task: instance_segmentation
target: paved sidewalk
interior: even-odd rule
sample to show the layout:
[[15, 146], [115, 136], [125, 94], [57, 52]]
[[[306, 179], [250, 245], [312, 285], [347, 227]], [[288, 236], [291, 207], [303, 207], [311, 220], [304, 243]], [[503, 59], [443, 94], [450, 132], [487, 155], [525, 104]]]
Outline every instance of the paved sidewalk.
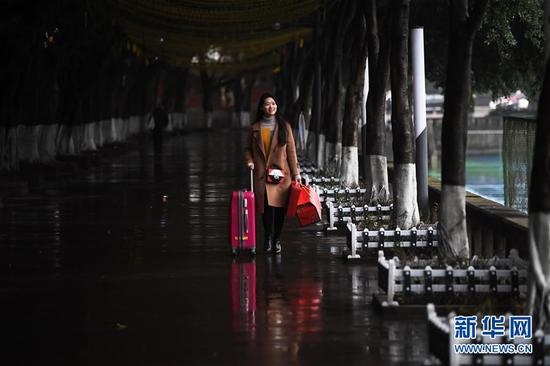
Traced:
[[[245, 134], [236, 130], [219, 130], [210, 132], [196, 132], [166, 140], [164, 154], [155, 158], [149, 145], [121, 156], [102, 159], [100, 165], [67, 182], [36, 187], [25, 197], [6, 198], [0, 219], [0, 301], [3, 305], [3, 329], [10, 339], [0, 360], [3, 365], [61, 364], [74, 365], [359, 365], [422, 364], [427, 356], [427, 331], [424, 317], [398, 320], [386, 319], [375, 313], [371, 305], [372, 294], [377, 291], [375, 258], [364, 260], [357, 264], [346, 264], [340, 258], [346, 242], [343, 237], [323, 237], [318, 226], [301, 229], [288, 217], [283, 235], [282, 256], [265, 255], [260, 245], [254, 264], [256, 272], [256, 299], [232, 290], [232, 267], [238, 268], [245, 256], [234, 262], [230, 255], [228, 239], [229, 192], [250, 183], [241, 157]], [[258, 242], [262, 242], [261, 221], [258, 217]], [[240, 308], [233, 307], [233, 301], [242, 304]]]

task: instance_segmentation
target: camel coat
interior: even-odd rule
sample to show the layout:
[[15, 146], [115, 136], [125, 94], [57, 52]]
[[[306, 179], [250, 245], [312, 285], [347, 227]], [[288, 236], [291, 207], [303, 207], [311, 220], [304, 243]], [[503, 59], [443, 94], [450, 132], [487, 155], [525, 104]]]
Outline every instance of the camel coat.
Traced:
[[[289, 123], [285, 122], [287, 133], [287, 142], [284, 146], [279, 146], [278, 141], [278, 134], [279, 124], [275, 124], [270, 150], [267, 161], [261, 137], [261, 122], [256, 122], [251, 125], [245, 148], [245, 163], [248, 165], [251, 161], [254, 165], [254, 188], [256, 207], [257, 212], [263, 214], [264, 210], [265, 191], [267, 195], [268, 204], [273, 207], [284, 207], [287, 205], [290, 186], [292, 180], [299, 172], [295, 143], [293, 136], [292, 129]], [[266, 184], [267, 167], [272, 167], [275, 165], [283, 171], [284, 177], [283, 181], [278, 184]]]

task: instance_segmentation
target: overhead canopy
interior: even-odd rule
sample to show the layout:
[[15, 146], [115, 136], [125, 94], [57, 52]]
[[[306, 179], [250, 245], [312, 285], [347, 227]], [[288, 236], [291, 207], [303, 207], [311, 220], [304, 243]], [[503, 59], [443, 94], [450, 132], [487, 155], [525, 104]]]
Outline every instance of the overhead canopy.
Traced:
[[[120, 0], [111, 4], [109, 12], [123, 28], [128, 37], [130, 49], [137, 54], [149, 57], [159, 57], [173, 64], [218, 69], [237, 69], [257, 67], [263, 65], [272, 65], [280, 60], [275, 51], [289, 42], [303, 40], [312, 36], [311, 23], [305, 20], [328, 0], [307, 0], [303, 1], [289, 0], [272, 1], [257, 0]], [[95, 11], [102, 11], [93, 0], [91, 4]]]

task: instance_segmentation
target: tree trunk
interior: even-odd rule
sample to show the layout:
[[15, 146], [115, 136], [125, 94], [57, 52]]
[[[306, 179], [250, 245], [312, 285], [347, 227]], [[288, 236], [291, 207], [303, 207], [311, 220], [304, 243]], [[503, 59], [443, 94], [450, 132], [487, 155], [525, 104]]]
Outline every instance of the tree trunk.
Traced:
[[318, 164], [321, 159], [318, 153], [322, 142], [321, 141], [320, 131], [321, 123], [322, 100], [321, 89], [322, 85], [321, 62], [321, 30], [321, 14], [318, 13], [317, 18], [317, 22], [315, 30], [314, 59], [314, 74], [312, 96], [313, 96], [312, 107], [312, 115], [309, 129], [308, 154], [308, 158], [312, 161]]
[[465, 190], [465, 157], [467, 141], [467, 122], [471, 89], [471, 72], [472, 50], [475, 34], [479, 28], [487, 5], [488, 0], [477, 1], [471, 15], [468, 15], [468, 0], [456, 0], [451, 2], [450, 17], [450, 28], [447, 75], [442, 126], [442, 186], [440, 220], [441, 237], [443, 242], [441, 247], [442, 255], [449, 257], [469, 258], [470, 254], [466, 223]]
[[292, 117], [294, 121], [297, 121], [300, 115], [306, 113], [305, 108], [306, 104], [303, 99], [307, 99], [310, 94], [311, 88], [311, 83], [313, 79], [313, 73], [312, 69], [313, 65], [313, 55], [310, 48], [308, 55], [304, 59], [301, 66], [300, 71], [296, 79], [296, 83], [297, 91], [296, 90], [297, 97], [294, 102], [292, 109]]
[[326, 143], [324, 161], [327, 174], [336, 176], [340, 174], [340, 167], [342, 152], [342, 144], [340, 131], [342, 130], [343, 108], [345, 100], [345, 87], [342, 79], [343, 69], [342, 71], [345, 48], [344, 45], [345, 36], [343, 35], [347, 34], [353, 18], [350, 14], [354, 14], [356, 6], [356, 2], [342, 2], [337, 13], [336, 26], [334, 30], [331, 30], [332, 38], [330, 45], [326, 47], [327, 53], [327, 64], [329, 72], [327, 79], [328, 86], [325, 94], [327, 97], [325, 116], [325, 125]]
[[[330, 121], [327, 132], [327, 144], [325, 152], [326, 170], [327, 174], [333, 176], [338, 176], [341, 170], [342, 148], [342, 141], [337, 138], [342, 135], [338, 132], [342, 130], [343, 114], [343, 106], [345, 101], [346, 89], [342, 81], [342, 70], [339, 70], [336, 74], [332, 87], [336, 92], [328, 110], [328, 118]], [[338, 67], [341, 69], [342, 65], [341, 61]]]
[[366, 62], [368, 49], [366, 39], [366, 21], [362, 11], [358, 11], [356, 16], [357, 18], [356, 27], [353, 28], [354, 40], [352, 48], [350, 74], [345, 103], [345, 111], [342, 130], [342, 153], [341, 176], [341, 182], [348, 186], [358, 186], [359, 176], [358, 151], [358, 130], [364, 82], [364, 66]]
[[386, 90], [389, 76], [391, 17], [387, 14], [381, 18], [381, 12], [377, 12], [376, 0], [370, 0], [368, 4], [367, 19], [369, 54], [369, 77], [370, 83], [366, 106], [367, 121], [365, 137], [364, 167], [368, 196], [369, 194], [369, 204], [388, 203], [390, 196], [387, 169], [387, 159], [385, 149], [385, 136], [386, 132], [385, 123], [385, 102]]
[[17, 125], [19, 122], [17, 118], [18, 114], [18, 95], [24, 79], [25, 69], [20, 67], [28, 58], [26, 50], [18, 48], [14, 52], [12, 57], [7, 58], [8, 64], [5, 70], [10, 70], [6, 74], [6, 85], [10, 85], [10, 88], [3, 88], [3, 95], [0, 107], [0, 116], [2, 119], [0, 122], [5, 128], [0, 145], [0, 170], [19, 170], [19, 160], [17, 156]]
[[307, 148], [308, 130], [307, 126], [310, 119], [310, 113], [309, 102], [311, 98], [312, 85], [313, 75], [313, 65], [314, 59], [312, 54], [311, 54], [306, 58], [304, 72], [301, 81], [299, 85], [299, 96], [296, 102], [296, 114], [299, 116], [301, 113], [304, 117], [304, 121], [305, 127], [304, 132], [304, 136], [306, 143], [301, 145], [301, 152], [307, 154]]
[[302, 111], [300, 109], [300, 102], [302, 86], [305, 77], [310, 63], [312, 49], [307, 50], [303, 45], [304, 44], [300, 44], [298, 50], [298, 61], [299, 66], [294, 68], [292, 79], [292, 106], [291, 104], [288, 118], [290, 119], [292, 125], [296, 127], [298, 123], [299, 117]]
[[401, 229], [408, 229], [419, 224], [419, 216], [416, 192], [416, 179], [414, 137], [408, 97], [408, 55], [409, 21], [410, 0], [394, 0], [394, 17], [392, 21], [391, 70], [392, 114], [391, 118], [393, 137], [394, 170], [393, 189], [393, 199], [395, 224]]
[[[549, 56], [547, 47], [546, 58], [546, 69], [538, 106], [537, 121], [529, 197], [529, 234], [530, 266], [528, 306], [530, 313], [533, 317], [533, 329], [548, 329], [550, 314], [550, 300], [547, 294], [550, 289], [550, 126], [548, 122], [550, 115], [550, 67]], [[550, 8], [545, 8], [545, 20], [549, 17]], [[545, 40], [548, 47], [549, 37]]]
[[303, 53], [299, 46], [298, 41], [287, 45], [288, 52], [285, 79], [286, 84], [285, 86], [284, 109], [293, 126], [295, 123], [293, 107], [296, 100], [296, 96], [297, 78], [300, 73], [300, 69], [303, 64]]
[[93, 89], [91, 87], [83, 98], [83, 127], [82, 125], [83, 135], [81, 145], [81, 151], [93, 151], [97, 150], [94, 139], [95, 137], [94, 124], [91, 118], [92, 108]]
[[32, 162], [39, 162], [38, 145], [38, 138], [40, 133], [36, 118], [37, 102], [37, 82], [38, 76], [37, 69], [39, 65], [38, 58], [32, 51], [28, 56], [28, 60], [22, 80], [21, 86], [19, 90], [18, 107], [17, 146], [17, 159], [21, 161]]
[[544, 24], [543, 24], [545, 40], [544, 46], [545, 56], [545, 62], [549, 60], [550, 58], [550, 0], [544, 0]]

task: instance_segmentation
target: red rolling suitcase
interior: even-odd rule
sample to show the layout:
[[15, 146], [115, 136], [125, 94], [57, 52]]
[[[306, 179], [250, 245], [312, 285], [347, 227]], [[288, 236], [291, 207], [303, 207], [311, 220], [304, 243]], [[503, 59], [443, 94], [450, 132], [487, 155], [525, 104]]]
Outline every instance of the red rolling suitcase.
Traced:
[[230, 231], [230, 239], [232, 251], [235, 256], [238, 250], [250, 250], [251, 254], [255, 254], [256, 250], [255, 215], [255, 200], [253, 190], [253, 181], [252, 170], [251, 173], [251, 190], [249, 191], [245, 190], [233, 191], [232, 195], [231, 204]]

